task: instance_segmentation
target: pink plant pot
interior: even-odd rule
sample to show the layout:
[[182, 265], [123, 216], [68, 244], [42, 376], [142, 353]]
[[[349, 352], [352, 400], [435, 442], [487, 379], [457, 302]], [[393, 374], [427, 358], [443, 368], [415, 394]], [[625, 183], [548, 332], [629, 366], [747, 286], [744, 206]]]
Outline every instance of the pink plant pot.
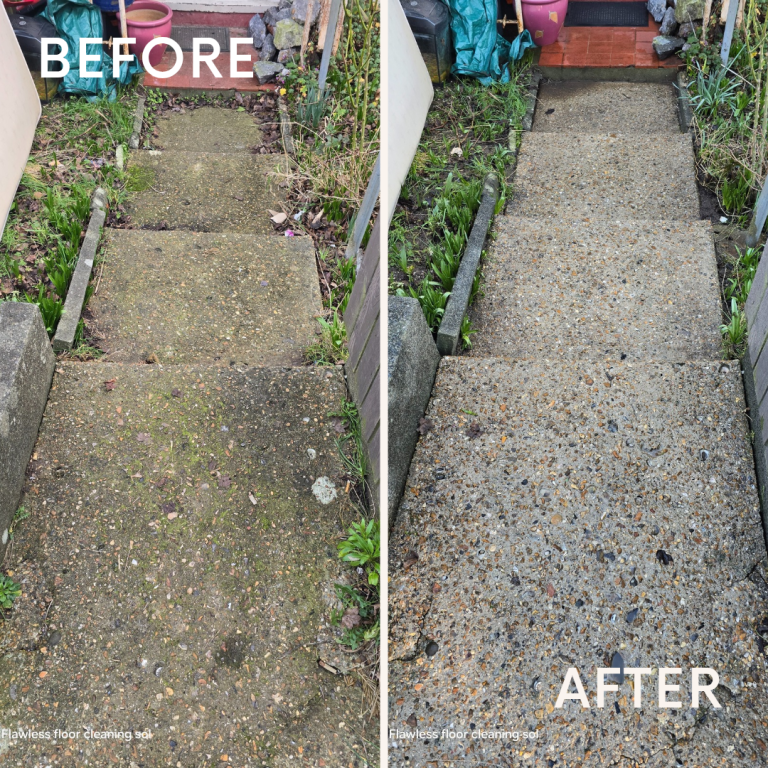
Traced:
[[568, 6], [568, 0], [521, 0], [524, 27], [529, 31], [535, 44], [540, 47], [555, 43], [560, 30], [564, 22]]
[[[128, 47], [130, 51], [140, 59], [145, 48], [152, 40], [158, 37], [170, 37], [172, 26], [172, 20], [173, 12], [168, 6], [156, 0], [136, 0], [126, 11], [126, 20], [128, 37], [136, 39], [136, 43]], [[150, 52], [148, 58], [150, 64], [154, 67], [158, 66], [166, 50], [166, 44], [155, 46]]]

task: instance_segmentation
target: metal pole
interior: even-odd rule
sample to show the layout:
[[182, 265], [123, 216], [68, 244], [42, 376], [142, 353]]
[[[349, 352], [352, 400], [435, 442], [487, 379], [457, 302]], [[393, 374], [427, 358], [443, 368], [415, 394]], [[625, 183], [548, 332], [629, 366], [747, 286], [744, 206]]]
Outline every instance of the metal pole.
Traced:
[[752, 247], [756, 246], [759, 239], [768, 214], [768, 178], [767, 176], [760, 194], [758, 198], [750, 225], [747, 232], [746, 243], [748, 247]]
[[380, 188], [380, 155], [378, 155], [363, 199], [355, 220], [352, 232], [346, 248], [345, 255], [347, 259], [357, 258], [362, 240], [379, 196]]
[[724, 66], [728, 65], [730, 49], [732, 42], [738, 10], [739, 0], [729, 0], [729, 4], [724, 35], [721, 48], [721, 59]]
[[324, 92], [329, 64], [332, 52], [341, 5], [341, 0], [331, 0], [331, 5], [329, 15], [329, 22], [327, 26], [319, 74], [319, 85], [320, 95]]

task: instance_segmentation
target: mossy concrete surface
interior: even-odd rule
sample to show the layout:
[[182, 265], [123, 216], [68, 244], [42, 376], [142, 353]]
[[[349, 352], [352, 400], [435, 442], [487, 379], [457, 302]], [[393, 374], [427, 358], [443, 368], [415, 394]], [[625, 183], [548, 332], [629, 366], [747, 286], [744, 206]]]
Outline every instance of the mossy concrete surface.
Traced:
[[301, 364], [303, 350], [311, 341], [322, 309], [312, 239], [223, 233], [211, 234], [177, 231], [112, 230], [104, 252], [105, 263], [101, 287], [89, 303], [111, 361], [141, 362], [153, 354], [164, 364], [203, 362], [227, 365], [233, 362], [260, 365]]
[[[80, 738], [2, 742], [0, 762], [8, 765], [123, 766], [364, 766], [378, 727], [363, 720], [362, 690], [318, 668], [317, 659], [334, 646], [324, 594], [342, 577], [335, 544], [356, 514], [344, 493], [343, 471], [327, 412], [339, 407], [346, 393], [341, 373], [307, 369], [236, 369], [59, 363], [42, 425], [23, 503], [30, 516], [15, 532], [13, 577], [24, 585], [19, 611], [5, 625], [1, 640], [0, 711], [4, 728], [80, 730]], [[84, 739], [87, 729], [152, 732], [152, 739]], [[310, 490], [317, 477], [328, 477], [338, 488], [337, 499], [323, 506]]]
[[225, 232], [275, 234], [268, 209], [279, 209], [279, 179], [272, 174], [287, 169], [286, 160], [276, 155], [204, 152], [191, 147], [189, 151], [142, 151], [131, 154], [130, 176], [138, 182], [133, 185], [137, 188], [128, 208], [134, 227], [154, 229], [183, 229], [205, 232]]
[[165, 150], [172, 150], [204, 152], [249, 153], [253, 147], [262, 144], [262, 132], [252, 116], [245, 112], [209, 107], [202, 107], [180, 113], [173, 113], [159, 117], [157, 123], [157, 137], [155, 143]]

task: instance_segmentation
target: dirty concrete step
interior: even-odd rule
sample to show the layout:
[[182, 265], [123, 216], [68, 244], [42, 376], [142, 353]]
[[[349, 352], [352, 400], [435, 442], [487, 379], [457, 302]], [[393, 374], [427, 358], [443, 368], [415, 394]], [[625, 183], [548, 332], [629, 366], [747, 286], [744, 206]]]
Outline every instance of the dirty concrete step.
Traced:
[[250, 153], [252, 149], [262, 143], [263, 133], [251, 114], [234, 110], [211, 107], [203, 107], [178, 113], [172, 112], [159, 116], [156, 123], [158, 133], [155, 143], [164, 150], [207, 152]]
[[313, 246], [310, 238], [174, 231], [110, 230], [104, 252], [104, 270], [98, 291], [88, 303], [110, 362], [142, 362], [154, 353], [161, 363], [208, 362], [227, 366], [232, 363], [269, 366], [301, 364], [304, 348], [316, 337], [317, 317], [322, 311]]
[[584, 216], [611, 219], [696, 220], [700, 218], [698, 196], [695, 181], [693, 148], [690, 135], [627, 136], [621, 135], [555, 134], [532, 132], [523, 135], [514, 182], [514, 195], [506, 211], [511, 215], [543, 218], [569, 216], [576, 218]]
[[653, 361], [715, 360], [721, 356], [721, 309], [716, 261], [709, 222], [580, 220], [552, 217], [542, 227], [542, 220], [506, 216], [496, 219], [496, 238], [484, 265], [485, 287], [474, 308], [478, 333], [473, 338], [472, 357], [547, 358]]
[[680, 133], [677, 111], [676, 93], [672, 84], [578, 81], [543, 82], [539, 89], [533, 130], [537, 132], [603, 134], [617, 133], [655, 136]]
[[286, 160], [281, 155], [260, 155], [187, 151], [151, 151], [133, 152], [129, 168], [130, 187], [134, 190], [128, 208], [134, 227], [156, 229], [182, 229], [207, 232], [231, 232], [269, 234], [275, 232], [267, 209], [280, 209], [279, 177], [272, 175], [287, 170]]
[[[442, 358], [427, 416], [434, 426], [419, 441], [390, 542], [390, 729], [541, 731], [537, 740], [399, 740], [390, 753], [394, 765], [481, 764], [547, 765], [555, 744], [558, 765], [636, 765], [665, 750], [662, 765], [673, 765], [673, 746], [698, 758], [685, 765], [720, 765], [718, 749], [729, 754], [729, 766], [760, 764], [758, 738], [768, 744], [763, 681], [768, 670], [755, 627], [768, 611], [764, 544], [739, 361], [676, 364], [519, 361], [512, 363], [490, 359]], [[617, 650], [628, 666], [653, 668], [642, 681], [642, 709], [633, 709], [629, 678], [597, 708], [595, 667], [609, 667]], [[716, 693], [724, 709], [714, 712], [705, 698], [699, 711], [690, 708], [690, 668], [712, 667], [722, 682]], [[675, 716], [658, 707], [658, 667], [682, 667], [681, 691], [667, 697], [684, 703]], [[564, 709], [553, 709], [568, 668], [578, 668], [592, 709], [568, 701]]]
[[[14, 553], [24, 592], [2, 634], [4, 658], [0, 674], [0, 712], [4, 723], [31, 723], [41, 730], [121, 727], [153, 732], [152, 740], [71, 742], [68, 765], [146, 764], [272, 765], [275, 750], [300, 762], [299, 751], [329, 766], [346, 766], [356, 759], [365, 727], [362, 690], [318, 668], [318, 656], [340, 665], [329, 612], [336, 605], [333, 584], [343, 580], [335, 544], [356, 513], [344, 491], [346, 480], [328, 413], [339, 409], [346, 395], [342, 372], [316, 369], [271, 370], [58, 363], [22, 504], [30, 516], [15, 530]], [[51, 743], [31, 740], [4, 746], [3, 761], [16, 765], [50, 765]], [[321, 503], [312, 488], [322, 477], [330, 495]], [[333, 707], [317, 706], [330, 696], [336, 699]], [[305, 718], [317, 731], [307, 733]]]

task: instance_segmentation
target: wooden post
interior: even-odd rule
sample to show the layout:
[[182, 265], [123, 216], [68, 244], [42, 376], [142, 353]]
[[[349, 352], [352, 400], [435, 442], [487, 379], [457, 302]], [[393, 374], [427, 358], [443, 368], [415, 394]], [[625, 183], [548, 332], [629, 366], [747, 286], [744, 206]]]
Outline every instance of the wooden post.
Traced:
[[312, 17], [315, 5], [315, 0], [308, 0], [306, 19], [304, 25], [300, 53], [300, 64], [303, 69], [305, 66], [305, 53], [309, 38], [312, 22]]
[[[121, 36], [124, 38], [128, 38], [125, 0], [118, 0], [119, 6], [119, 11], [121, 30]], [[127, 43], [123, 43], [123, 51], [126, 56], [129, 52], [129, 47]]]
[[707, 28], [710, 20], [712, 7], [712, 0], [706, 0], [705, 5], [703, 23], [700, 41], [701, 43], [705, 43]]
[[752, 219], [747, 232], [746, 243], [748, 247], [755, 247], [759, 239], [768, 214], [768, 177], [766, 177], [760, 194], [756, 203]]

